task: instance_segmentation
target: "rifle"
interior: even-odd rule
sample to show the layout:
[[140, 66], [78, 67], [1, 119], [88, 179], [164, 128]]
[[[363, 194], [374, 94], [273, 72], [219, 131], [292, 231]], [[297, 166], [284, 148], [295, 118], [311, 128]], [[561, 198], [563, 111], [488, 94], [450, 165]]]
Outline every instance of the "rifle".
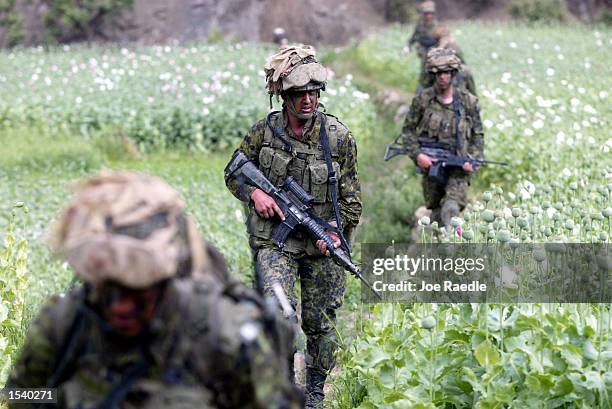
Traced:
[[227, 176], [233, 175], [245, 182], [262, 190], [273, 198], [281, 209], [285, 216], [285, 220], [273, 230], [271, 239], [279, 248], [283, 248], [290, 233], [301, 226], [307, 233], [315, 239], [324, 241], [332, 259], [339, 265], [343, 267], [359, 279], [381, 300], [381, 295], [376, 292], [367, 280], [363, 276], [358, 266], [353, 263], [346, 245], [336, 248], [333, 239], [326, 233], [325, 229], [334, 231], [333, 227], [313, 214], [311, 202], [315, 199], [308, 193], [289, 175], [282, 187], [278, 188], [268, 180], [260, 170], [240, 151], [236, 151], [225, 170]]
[[394, 142], [393, 143], [386, 146], [386, 150], [384, 158], [385, 161], [389, 161], [391, 159], [396, 156], [403, 155], [407, 154], [408, 152], [406, 147], [402, 145], [399, 141], [401, 134], [400, 137], [396, 138]]
[[475, 159], [465, 156], [461, 156], [453, 154], [446, 144], [436, 143], [422, 143], [419, 151], [435, 160], [429, 169], [428, 173], [428, 177], [432, 178], [441, 184], [446, 184], [448, 177], [447, 168], [462, 168], [465, 163], [469, 163], [474, 167], [478, 167], [490, 164], [503, 165], [508, 165], [508, 162], [494, 161]]
[[[503, 165], [508, 165], [508, 162], [493, 161], [476, 159], [470, 158], [466, 156], [453, 155], [451, 146], [447, 144], [438, 142], [434, 142], [429, 138], [419, 138], [420, 152], [430, 157], [435, 160], [428, 172], [428, 176], [434, 179], [441, 184], [446, 184], [448, 178], [447, 169], [453, 167], [462, 168], [465, 162], [469, 163], [474, 167], [478, 167], [490, 164]], [[396, 140], [393, 144], [387, 145], [384, 159], [387, 161], [398, 155], [407, 154], [407, 149]], [[417, 172], [422, 173], [421, 169], [417, 167]]]

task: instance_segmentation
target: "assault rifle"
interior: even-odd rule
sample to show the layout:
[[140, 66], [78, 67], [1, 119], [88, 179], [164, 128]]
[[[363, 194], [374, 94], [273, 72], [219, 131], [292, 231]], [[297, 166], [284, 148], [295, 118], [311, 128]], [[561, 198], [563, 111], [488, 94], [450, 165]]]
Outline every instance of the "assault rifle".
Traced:
[[[469, 163], [474, 167], [478, 167], [489, 164], [504, 165], [508, 165], [508, 162], [492, 161], [468, 158], [470, 157], [456, 155], [452, 153], [452, 149], [448, 144], [430, 141], [429, 138], [419, 138], [420, 152], [432, 158], [433, 163], [428, 172], [428, 177], [435, 179], [439, 184], [446, 184], [448, 177], [448, 168], [462, 168], [465, 162]], [[393, 144], [387, 145], [384, 161], [387, 161], [398, 155], [407, 154], [407, 149], [396, 141]], [[420, 168], [417, 168], [418, 173], [422, 172]]]
[[282, 249], [290, 233], [301, 226], [307, 233], [315, 239], [324, 241], [332, 259], [339, 265], [343, 267], [364, 283], [378, 298], [382, 299], [381, 295], [376, 292], [367, 280], [363, 276], [359, 267], [352, 262], [349, 250], [346, 245], [336, 248], [333, 239], [324, 231], [333, 227], [313, 214], [311, 202], [315, 199], [308, 193], [289, 175], [282, 187], [278, 188], [268, 180], [260, 170], [240, 151], [236, 151], [225, 170], [226, 175], [233, 175], [240, 180], [260, 189], [272, 197], [281, 209], [285, 216], [285, 220], [275, 228], [272, 234], [272, 241]]

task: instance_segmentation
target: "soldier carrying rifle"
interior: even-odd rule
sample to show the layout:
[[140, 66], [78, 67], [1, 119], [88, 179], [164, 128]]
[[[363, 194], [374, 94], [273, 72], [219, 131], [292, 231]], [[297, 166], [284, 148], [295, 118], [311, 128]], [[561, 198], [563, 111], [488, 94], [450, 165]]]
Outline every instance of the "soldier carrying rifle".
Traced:
[[[444, 158], [435, 156], [434, 152], [444, 151], [452, 157], [464, 158], [459, 166], [455, 163], [450, 163], [442, 169], [436, 167], [436, 177], [423, 177], [422, 184], [426, 207], [432, 211], [432, 219], [444, 226], [448, 226], [452, 217], [457, 216], [467, 203], [467, 191], [471, 174], [476, 171], [482, 163], [484, 148], [484, 134], [481, 122], [478, 99], [463, 88], [454, 87], [452, 83], [460, 68], [460, 60], [451, 49], [435, 48], [429, 51], [426, 66], [427, 71], [436, 77], [434, 85], [415, 96], [405, 120], [401, 134], [397, 141], [402, 148], [391, 147], [395, 152], [408, 154], [418, 167], [426, 173]], [[392, 157], [388, 151], [385, 159]]]
[[[334, 327], [336, 311], [341, 305], [345, 286], [345, 271], [329, 257], [329, 244], [349, 250], [345, 239], [358, 224], [362, 208], [357, 167], [356, 144], [349, 130], [335, 117], [318, 110], [320, 92], [326, 88], [327, 69], [317, 62], [313, 48], [308, 46], [282, 48], [266, 62], [267, 86], [271, 97], [280, 96], [283, 102], [283, 111], [272, 112], [254, 125], [245, 137], [226, 169], [226, 184], [234, 195], [249, 206], [247, 225], [256, 270], [261, 276], [264, 292], [271, 295], [274, 282], [280, 282], [294, 309], [297, 305], [294, 289], [297, 280], [301, 280], [302, 327], [307, 337], [307, 408], [321, 407], [324, 397], [323, 388], [328, 371], [333, 368], [337, 343]], [[289, 176], [302, 190], [292, 188], [293, 193], [305, 200], [313, 210], [313, 216], [325, 222], [326, 240], [313, 240], [310, 234], [303, 229], [296, 229], [280, 239], [273, 236], [287, 216], [272, 195], [273, 189], [263, 190], [234, 172], [238, 158], [244, 158], [255, 165], [271, 184], [279, 188], [285, 185]]]

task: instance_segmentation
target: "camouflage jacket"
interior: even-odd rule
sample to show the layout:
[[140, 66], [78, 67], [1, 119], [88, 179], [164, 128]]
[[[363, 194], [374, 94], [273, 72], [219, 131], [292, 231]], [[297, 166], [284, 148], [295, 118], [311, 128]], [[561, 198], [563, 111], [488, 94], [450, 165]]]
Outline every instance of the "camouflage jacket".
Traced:
[[414, 97], [409, 111], [406, 117], [402, 128], [401, 141], [407, 147], [409, 155], [416, 164], [416, 158], [420, 152], [419, 139], [424, 137], [432, 139], [437, 142], [447, 144], [461, 155], [467, 155], [475, 159], [483, 159], [484, 149], [484, 135], [480, 115], [480, 111], [477, 97], [462, 89], [455, 88], [454, 97], [460, 99], [460, 121], [459, 125], [461, 136], [460, 146], [458, 150], [455, 128], [456, 115], [452, 104], [443, 104], [438, 100], [434, 87], [429, 87]]
[[417, 44], [417, 52], [419, 56], [422, 60], [425, 60], [427, 53], [429, 49], [437, 44], [437, 41], [433, 34], [437, 26], [437, 22], [433, 21], [432, 23], [428, 24], [421, 20], [419, 20], [412, 35], [407, 43], [411, 47], [415, 44]]
[[[286, 333], [269, 334], [269, 321], [258, 304], [258, 297], [246, 289], [229, 291], [210, 276], [202, 279], [173, 279], [168, 283], [147, 334], [133, 340], [119, 339], [93, 308], [86, 287], [79, 288], [62, 297], [56, 296], [43, 308], [31, 327], [25, 344], [10, 376], [7, 387], [28, 388], [58, 386], [58, 408], [87, 408], [108, 406], [108, 397], [117, 385], [126, 383], [126, 374], [137, 366], [146, 363], [147, 367], [145, 374], [137, 378], [120, 401], [120, 408], [258, 408], [298, 408], [302, 405], [290, 385], [286, 366], [287, 356], [279, 356], [281, 339], [290, 342]], [[277, 320], [280, 326], [283, 321], [279, 316]]]
[[[316, 215], [330, 222], [334, 220], [330, 185], [328, 181], [328, 172], [320, 141], [321, 116], [317, 115], [307, 123], [301, 138], [293, 134], [284, 111], [271, 117], [271, 126], [284, 133], [284, 138], [292, 145], [292, 152], [288, 153], [283, 142], [273, 134], [265, 119], [256, 123], [244, 138], [238, 149], [254, 162], [272, 183], [278, 186], [283, 184], [287, 176], [291, 176], [315, 198], [313, 206]], [[320, 113], [326, 117], [326, 127], [332, 158], [332, 163], [338, 179], [337, 190], [338, 205], [342, 225], [349, 232], [358, 224], [362, 209], [360, 186], [357, 169], [357, 150], [355, 141], [350, 132], [337, 118], [331, 115]], [[270, 238], [270, 231], [278, 221], [260, 218], [250, 202], [250, 197], [255, 187], [241, 183], [233, 177], [226, 175], [226, 183], [229, 189], [238, 199], [249, 204], [250, 212], [247, 224], [251, 237], [266, 240]], [[291, 251], [292, 247], [299, 250], [307, 249], [307, 253], [318, 254], [310, 241], [302, 246], [306, 241], [292, 233], [286, 250]]]

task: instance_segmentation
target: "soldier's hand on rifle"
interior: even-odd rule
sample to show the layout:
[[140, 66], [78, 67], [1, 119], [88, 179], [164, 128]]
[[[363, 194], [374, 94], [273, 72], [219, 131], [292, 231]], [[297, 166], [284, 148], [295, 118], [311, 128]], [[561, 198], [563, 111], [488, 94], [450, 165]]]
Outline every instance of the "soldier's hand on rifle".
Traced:
[[463, 170], [464, 170], [471, 173], [472, 172], [476, 172], [478, 169], [478, 167], [473, 166], [471, 163], [467, 162], [466, 161], [463, 165]]
[[278, 214], [281, 220], [285, 220], [284, 214], [274, 199], [262, 190], [258, 188], [253, 191], [251, 195], [251, 200], [253, 201], [255, 209], [260, 216], [264, 218], [273, 218], [275, 213]]
[[[321, 253], [327, 256], [331, 255], [327, 249], [327, 247], [326, 242], [322, 240], [318, 240], [316, 243], [317, 248], [321, 251]], [[336, 248], [340, 247], [341, 243], [340, 239], [337, 233], [328, 230], [327, 234], [333, 239], [334, 243], [334, 247]]]
[[421, 153], [416, 158], [418, 166], [422, 169], [424, 170], [428, 170], [436, 160], [425, 154]]

